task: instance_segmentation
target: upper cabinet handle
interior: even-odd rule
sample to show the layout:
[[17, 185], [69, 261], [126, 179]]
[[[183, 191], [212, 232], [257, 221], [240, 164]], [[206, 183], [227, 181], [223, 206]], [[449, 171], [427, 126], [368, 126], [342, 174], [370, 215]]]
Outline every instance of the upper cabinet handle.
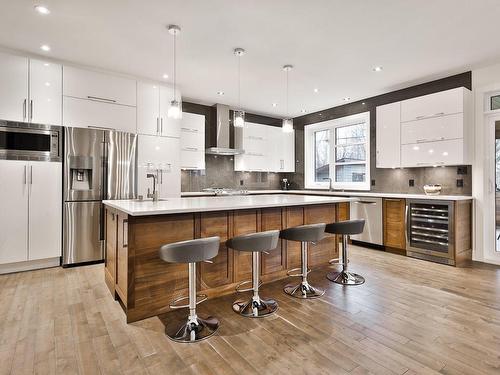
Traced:
[[24, 99], [23, 104], [23, 120], [26, 119], [26, 111], [27, 99]]
[[32, 121], [33, 117], [33, 100], [30, 100], [30, 118]]
[[99, 97], [93, 96], [87, 96], [88, 99], [92, 100], [103, 101], [112, 103], [116, 103], [116, 100]]

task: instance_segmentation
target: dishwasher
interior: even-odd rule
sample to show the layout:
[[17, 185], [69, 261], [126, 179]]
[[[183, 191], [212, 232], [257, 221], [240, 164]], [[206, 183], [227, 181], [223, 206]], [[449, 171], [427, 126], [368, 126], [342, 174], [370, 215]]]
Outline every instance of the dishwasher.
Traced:
[[350, 236], [351, 240], [363, 242], [383, 246], [383, 209], [382, 198], [364, 197], [357, 197], [359, 200], [350, 203], [350, 220], [359, 219], [365, 219], [365, 227], [363, 233]]

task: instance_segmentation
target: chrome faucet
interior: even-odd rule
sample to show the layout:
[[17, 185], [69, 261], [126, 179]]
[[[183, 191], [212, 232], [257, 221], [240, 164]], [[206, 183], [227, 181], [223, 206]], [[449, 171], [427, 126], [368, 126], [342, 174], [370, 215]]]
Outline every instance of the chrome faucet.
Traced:
[[329, 180], [329, 191], [332, 192], [334, 191], [332, 184], [333, 181], [332, 178], [323, 178], [323, 180]]
[[152, 194], [150, 188], [148, 188], [147, 193], [147, 198], [152, 198], [153, 202], [157, 202], [159, 200], [158, 185], [158, 170], [156, 170], [155, 173], [149, 173], [145, 176], [148, 178], [152, 178], [153, 180], [153, 189]]

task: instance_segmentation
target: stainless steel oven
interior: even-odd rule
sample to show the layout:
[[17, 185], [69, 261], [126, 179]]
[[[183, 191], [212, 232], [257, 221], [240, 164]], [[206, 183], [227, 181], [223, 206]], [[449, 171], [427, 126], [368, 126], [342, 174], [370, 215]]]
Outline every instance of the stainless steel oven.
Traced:
[[6, 121], [0, 121], [0, 159], [21, 160], [52, 161], [62, 161], [62, 127], [49, 125]]
[[453, 202], [448, 201], [408, 199], [406, 208], [407, 232], [407, 255], [414, 257], [452, 265], [455, 264], [454, 253], [454, 209]]

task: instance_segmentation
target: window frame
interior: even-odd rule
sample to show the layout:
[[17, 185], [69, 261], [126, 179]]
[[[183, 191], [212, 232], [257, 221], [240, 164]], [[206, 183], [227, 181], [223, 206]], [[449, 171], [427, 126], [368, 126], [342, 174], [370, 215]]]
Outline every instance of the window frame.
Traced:
[[[333, 142], [329, 148], [329, 175], [332, 180], [332, 188], [340, 190], [358, 190], [369, 191], [371, 185], [370, 166], [371, 168], [370, 147], [370, 111], [347, 116], [305, 126], [304, 131], [305, 185], [306, 189], [329, 189], [329, 181], [315, 181], [315, 133], [319, 131], [328, 130], [330, 131], [329, 139]], [[336, 157], [336, 148], [335, 129], [358, 124], [363, 122], [366, 127], [366, 142], [357, 144], [365, 144], [366, 160], [363, 162], [358, 162], [338, 163], [335, 161]], [[335, 166], [342, 165], [362, 165], [365, 164], [365, 181], [361, 182], [337, 182], [335, 179]]]

